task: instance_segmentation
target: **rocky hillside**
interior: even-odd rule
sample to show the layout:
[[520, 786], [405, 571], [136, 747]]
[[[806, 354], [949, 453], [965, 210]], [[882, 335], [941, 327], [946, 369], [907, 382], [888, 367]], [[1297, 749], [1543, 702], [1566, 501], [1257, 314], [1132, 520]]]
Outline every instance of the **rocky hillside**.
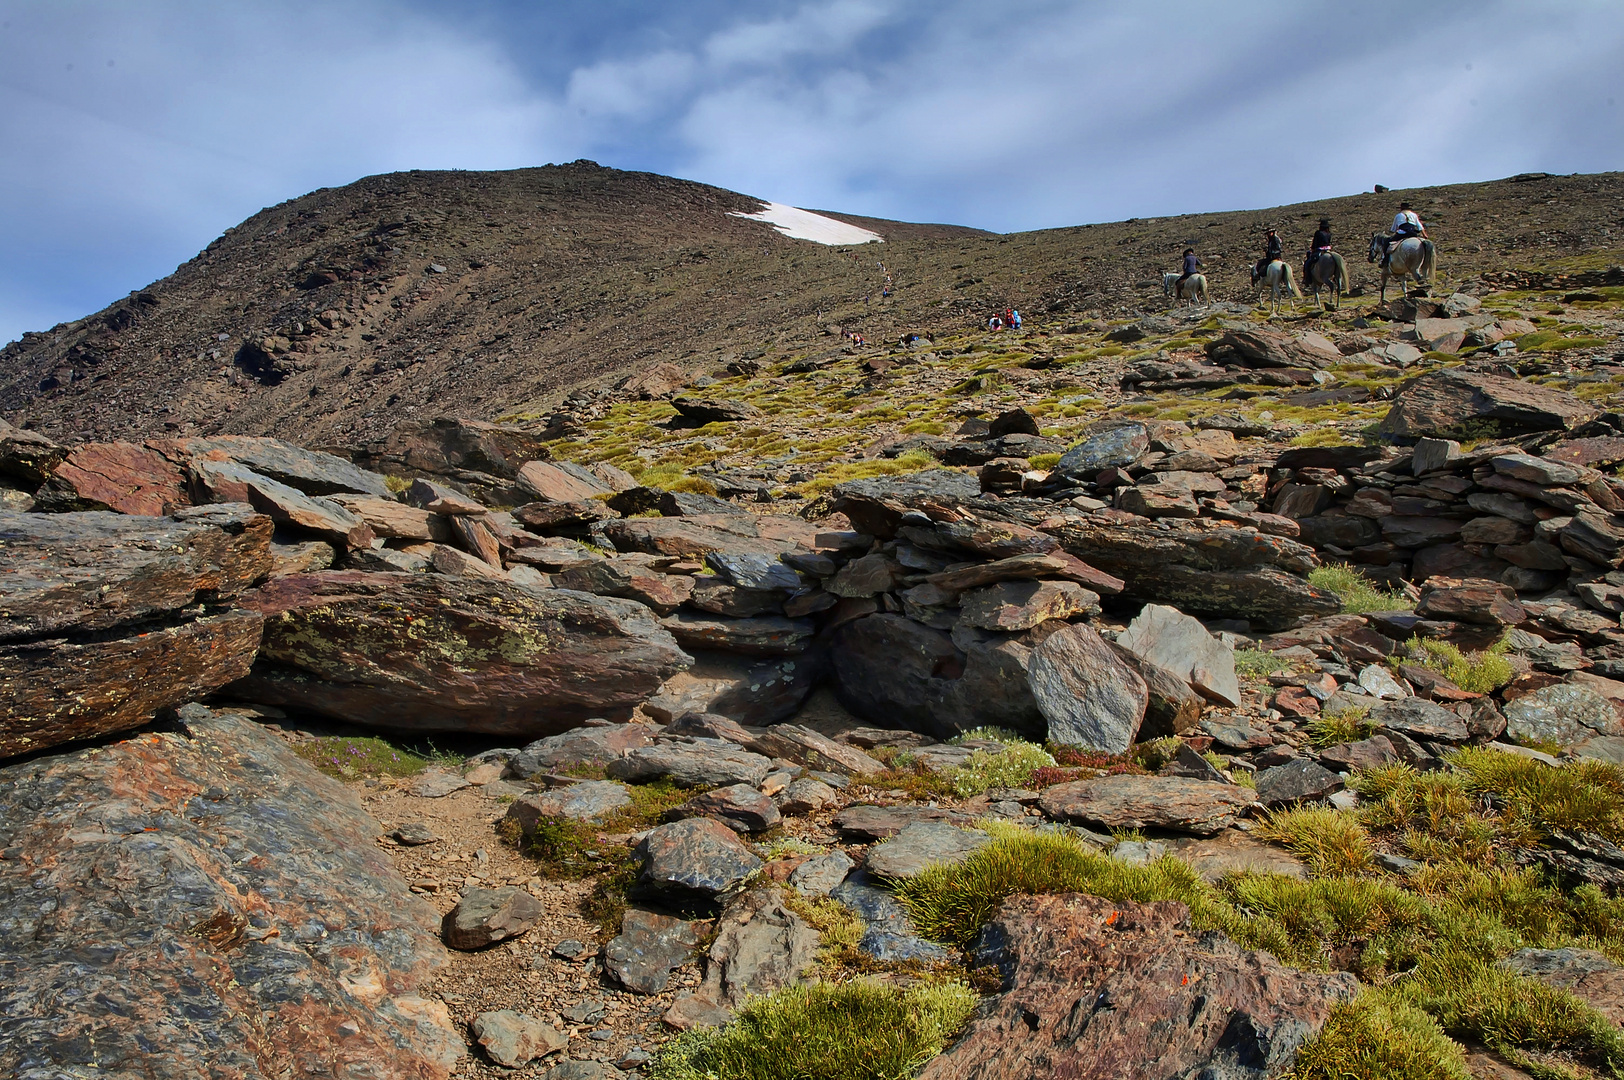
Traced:
[[[104, 412], [125, 438], [79, 441], [0, 423], [0, 1075], [176, 1077], [317, 1077], [715, 1080], [1221, 1076], [1241, 1080], [1618, 1077], [1624, 1048], [1624, 280], [1614, 246], [1580, 243], [1483, 257], [1469, 278], [1385, 303], [1365, 289], [1328, 313], [1305, 301], [1277, 316], [1238, 300], [1146, 313], [1133, 270], [1100, 291], [1057, 277], [1019, 332], [966, 325], [998, 296], [991, 278], [942, 293], [939, 322], [869, 314], [871, 345], [808, 325], [757, 355], [696, 353], [518, 408], [504, 423], [448, 414], [449, 388], [412, 416], [398, 401], [342, 442], [205, 431]], [[315, 410], [304, 363], [338, 363], [349, 325], [223, 355], [219, 392]], [[882, 253], [900, 287], [900, 253], [1067, 243], [1098, 229], [995, 240], [910, 227], [873, 249], [793, 249], [846, 288]], [[1613, 178], [1544, 178], [1461, 190], [1514, 200]], [[264, 270], [294, 297], [368, 283], [303, 279], [292, 260]], [[105, 341], [156, 332], [184, 308], [160, 299]], [[697, 189], [647, 178], [643, 198], [682, 199]], [[95, 376], [48, 391], [53, 402], [99, 393]], [[626, 178], [577, 166], [541, 174], [618, 184]], [[418, 334], [465, 332], [449, 308]], [[423, 367], [381, 373], [405, 394]], [[1163, 244], [1190, 221], [1143, 224]]]
[[[374, 177], [268, 208], [221, 237], [176, 273], [78, 322], [27, 336], [0, 353], [0, 414], [56, 437], [88, 439], [163, 432], [269, 434], [297, 430], [305, 442], [340, 444], [379, 434], [399, 418], [441, 413], [483, 418], [542, 411], [570, 389], [607, 383], [656, 362], [673, 362], [694, 373], [734, 358], [781, 362], [822, 352], [829, 328], [860, 331], [875, 342], [911, 331], [956, 332], [1011, 304], [1032, 316], [1119, 316], [1159, 303], [1159, 276], [1188, 244], [1206, 257], [1218, 299], [1244, 299], [1246, 268], [1264, 223], [1277, 224], [1295, 248], [1321, 214], [1332, 216], [1364, 282], [1363, 238], [1389, 220], [1398, 193], [1354, 196], [1270, 210], [1204, 214], [995, 236], [969, 229], [850, 219], [885, 236], [885, 244], [846, 249], [784, 238], [764, 224], [727, 216], [761, 205], [747, 196], [669, 178], [611, 170], [583, 163], [502, 173], [418, 172]], [[1442, 249], [1442, 273], [1457, 285], [1490, 270], [1603, 270], [1624, 226], [1624, 178], [1605, 175], [1531, 178], [1401, 193], [1417, 202]]]

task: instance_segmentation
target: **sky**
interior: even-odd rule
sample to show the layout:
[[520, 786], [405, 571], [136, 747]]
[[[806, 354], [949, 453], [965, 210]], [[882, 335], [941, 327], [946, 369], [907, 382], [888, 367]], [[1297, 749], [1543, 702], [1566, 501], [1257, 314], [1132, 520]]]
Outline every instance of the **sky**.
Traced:
[[504, 169], [578, 160], [681, 176], [795, 206], [906, 220], [952, 222], [1003, 232], [1177, 213], [1263, 207], [1366, 190], [1492, 179], [1526, 171], [1591, 172], [1624, 169], [1624, 3], [1619, 0], [1385, 0], [1287, 5], [1271, 0], [997, 0], [457, 0], [0, 0], [0, 342], [85, 315], [169, 273], [229, 227], [268, 205], [367, 175], [414, 168]]

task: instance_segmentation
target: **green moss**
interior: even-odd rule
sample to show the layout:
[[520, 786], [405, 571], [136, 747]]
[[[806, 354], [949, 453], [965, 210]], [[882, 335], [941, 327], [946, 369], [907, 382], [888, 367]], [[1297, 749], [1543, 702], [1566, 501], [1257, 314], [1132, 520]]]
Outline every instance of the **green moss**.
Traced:
[[344, 780], [352, 780], [364, 777], [408, 777], [418, 774], [431, 763], [444, 764], [461, 759], [436, 754], [432, 750], [427, 753], [418, 753], [376, 737], [321, 737], [295, 747], [296, 754], [327, 775]]
[[936, 982], [903, 987], [864, 980], [787, 988], [747, 1003], [727, 1026], [681, 1034], [666, 1044], [648, 1070], [652, 1080], [804, 1080], [815, 1077], [827, 1080], [905, 1080], [936, 1055], [968, 1020], [976, 1004], [976, 995], [960, 982]]
[[1463, 1052], [1427, 1013], [1389, 993], [1367, 991], [1352, 1001], [1335, 1006], [1324, 1028], [1299, 1050], [1288, 1080], [1349, 1080], [1354, 1077], [1387, 1080], [1470, 1080]]

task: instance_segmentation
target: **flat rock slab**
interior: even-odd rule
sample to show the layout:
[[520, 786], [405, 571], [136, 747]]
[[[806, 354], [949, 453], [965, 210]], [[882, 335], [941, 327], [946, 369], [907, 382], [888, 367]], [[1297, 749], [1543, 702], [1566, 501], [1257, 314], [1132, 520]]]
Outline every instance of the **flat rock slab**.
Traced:
[[1503, 707], [1508, 735], [1520, 741], [1567, 745], [1586, 740], [1597, 734], [1617, 735], [1618, 717], [1609, 700], [1594, 689], [1578, 684], [1562, 683], [1540, 688], [1508, 703]]
[[865, 858], [864, 867], [871, 875], [884, 879], [905, 879], [915, 877], [929, 866], [937, 864], [953, 865], [961, 862], [990, 841], [990, 836], [978, 830], [960, 829], [941, 822], [922, 822], [907, 826], [893, 837], [871, 848]]
[[1465, 721], [1453, 712], [1437, 704], [1414, 698], [1406, 698], [1377, 704], [1369, 711], [1368, 720], [1380, 730], [1397, 733], [1413, 738], [1452, 743], [1463, 743], [1471, 736]]
[[889, 539], [895, 536], [903, 514], [910, 510], [952, 509], [981, 495], [977, 477], [962, 472], [938, 469], [905, 475], [848, 481], [835, 487], [832, 511], [846, 514], [855, 529], [873, 536]]
[[1172, 842], [1173, 853], [1188, 864], [1207, 882], [1216, 882], [1226, 874], [1240, 872], [1264, 874], [1280, 874], [1304, 880], [1309, 877], [1307, 866], [1282, 848], [1255, 840], [1235, 830], [1230, 830], [1208, 839], [1177, 840]]
[[239, 686], [247, 700], [302, 708], [367, 726], [539, 737], [566, 731], [593, 717], [622, 718], [690, 660], [641, 604], [561, 590], [532, 590], [503, 581], [424, 574], [379, 574], [356, 571], [330, 571], [275, 579], [243, 601], [266, 616], [266, 635], [254, 673]]
[[538, 773], [562, 771], [573, 766], [587, 764], [604, 764], [617, 758], [627, 751], [650, 744], [657, 730], [643, 724], [629, 723], [625, 724], [602, 724], [578, 728], [531, 742], [508, 761], [508, 771], [522, 780]]
[[619, 934], [603, 947], [604, 969], [625, 988], [641, 994], [656, 994], [667, 988], [671, 972], [689, 962], [701, 940], [704, 924], [633, 908], [626, 911]]
[[178, 459], [223, 458], [243, 465], [262, 475], [310, 495], [323, 496], [346, 493], [392, 499], [384, 477], [330, 453], [307, 449], [274, 438], [232, 435], [155, 441], [151, 445]]
[[497, 889], [471, 889], [443, 919], [441, 932], [447, 945], [460, 950], [473, 951], [524, 934], [539, 921], [543, 913], [541, 903], [525, 890], [514, 885]]
[[705, 980], [698, 992], [701, 997], [736, 1006], [750, 998], [766, 994], [800, 982], [802, 972], [813, 963], [822, 936], [785, 905], [782, 891], [773, 887], [750, 890], [728, 902], [717, 924], [717, 934], [708, 951]]
[[855, 865], [849, 856], [837, 849], [808, 859], [793, 870], [789, 877], [789, 884], [802, 893], [813, 896], [826, 896], [844, 881]]
[[128, 442], [86, 443], [74, 449], [56, 468], [39, 495], [41, 504], [54, 510], [109, 510], [131, 515], [163, 516], [190, 504], [184, 475], [176, 465], [155, 450]]
[[1401, 387], [1387, 416], [1381, 422], [1378, 429], [1385, 435], [1414, 438], [1455, 434], [1472, 421], [1492, 422], [1501, 436], [1566, 429], [1596, 413], [1595, 408], [1571, 394], [1524, 380], [1452, 369], [1428, 373]]
[[750, 784], [736, 784], [705, 792], [689, 800], [677, 809], [676, 817], [705, 817], [718, 821], [738, 833], [747, 834], [762, 832], [779, 824], [781, 820], [780, 811], [770, 798]]
[[0, 958], [0, 1014], [8, 1018], [0, 1049], [0, 1075], [68, 1076], [86, 1068], [88, 1035], [94, 1032], [96, 1075], [195, 1078], [202, 1061], [217, 1075], [257, 1080], [288, 1076], [289, 1061], [321, 1061], [322, 1069], [392, 1080], [442, 1080], [464, 1053], [463, 1038], [442, 1005], [424, 993], [446, 964], [435, 911], [412, 893], [373, 839], [383, 831], [348, 787], [315, 771], [266, 729], [239, 715], [187, 705], [177, 728], [0, 768], [0, 896], [7, 897], [4, 956]]
[[746, 745], [750, 750], [769, 757], [787, 760], [814, 770], [852, 776], [875, 774], [884, 770], [882, 763], [853, 746], [837, 742], [809, 728], [791, 724], [777, 724], [750, 738]]
[[1255, 779], [1258, 801], [1271, 808], [1301, 802], [1321, 799], [1343, 788], [1345, 782], [1337, 775], [1311, 759], [1299, 758], [1258, 772]]
[[1136, 738], [1149, 701], [1147, 684], [1092, 628], [1072, 624], [1046, 638], [1032, 654], [1027, 680], [1038, 708], [1047, 721], [1049, 740], [1061, 744], [1076, 745], [1113, 754], [1126, 752]]
[[623, 785], [610, 781], [581, 781], [560, 787], [518, 796], [508, 807], [506, 818], [517, 822], [527, 833], [533, 832], [541, 821], [560, 818], [583, 822], [600, 820], [631, 804], [632, 800]]
[[942, 823], [952, 825], [970, 825], [974, 818], [970, 815], [962, 812], [916, 805], [883, 806], [860, 804], [849, 807], [834, 816], [833, 825], [847, 838], [862, 842], [870, 842], [893, 837], [911, 825], [925, 823]]
[[854, 912], [865, 922], [865, 931], [858, 945], [858, 951], [882, 962], [901, 963], [912, 961], [934, 963], [949, 959], [952, 954], [942, 946], [919, 937], [901, 905], [890, 892], [878, 886], [860, 871], [851, 875], [829, 893], [830, 897]]
[[639, 890], [682, 900], [708, 901], [733, 889], [762, 867], [762, 861], [749, 851], [727, 827], [707, 818], [694, 818], [660, 826], [651, 831], [637, 844], [633, 854], [639, 866], [637, 885]]
[[1148, 603], [1116, 640], [1120, 647], [1177, 675], [1210, 700], [1233, 708], [1240, 704], [1241, 698], [1232, 649], [1212, 636], [1199, 621], [1171, 607]]
[[960, 1041], [925, 1067], [920, 1080], [1026, 1080], [1031, 1077], [1082, 1076], [1128, 1080], [1176, 1080], [1196, 1076], [1264, 1080], [1287, 1071], [1298, 1049], [1326, 1022], [1333, 1006], [1354, 996], [1360, 984], [1349, 973], [1309, 973], [1287, 968], [1267, 953], [1242, 949], [1221, 935], [1205, 935], [1190, 928], [1186, 906], [1170, 901], [1142, 904], [1069, 893], [1009, 898], [975, 945], [972, 964], [997, 967], [1003, 992], [988, 1002]]
[[817, 627], [810, 619], [793, 619], [782, 616], [760, 616], [748, 618], [732, 618], [682, 610], [663, 619], [660, 624], [686, 649], [708, 649], [754, 656], [776, 656], [800, 653], [807, 649]]
[[1044, 813], [1054, 820], [1077, 822], [1113, 829], [1162, 828], [1209, 836], [1233, 824], [1237, 816], [1255, 801], [1252, 791], [1237, 786], [1177, 777], [1116, 775], [1064, 783], [1044, 790], [1039, 804]]
[[743, 783], [758, 787], [771, 769], [771, 759], [720, 740], [710, 739], [683, 739], [679, 740], [662, 740], [652, 745], [629, 750], [624, 756], [609, 763], [607, 770], [611, 777], [630, 782], [641, 782], [668, 777], [682, 787], [717, 786]]
[[776, 555], [801, 549], [812, 550], [815, 546], [817, 527], [799, 518], [776, 515], [755, 515], [743, 511], [733, 514], [713, 514], [657, 518], [632, 518], [605, 523], [604, 533], [620, 552], [639, 551], [651, 554], [692, 558], [702, 558], [714, 551]]
[[425, 769], [407, 784], [408, 793], [419, 798], [440, 798], [459, 790], [471, 787], [471, 783], [460, 774], [440, 769]]
[[171, 517], [135, 517], [103, 511], [53, 514], [0, 512], [0, 641], [13, 641], [65, 633], [103, 630], [172, 613], [197, 603], [201, 593], [228, 599], [241, 593], [271, 570], [271, 520], [242, 505], [187, 509]]

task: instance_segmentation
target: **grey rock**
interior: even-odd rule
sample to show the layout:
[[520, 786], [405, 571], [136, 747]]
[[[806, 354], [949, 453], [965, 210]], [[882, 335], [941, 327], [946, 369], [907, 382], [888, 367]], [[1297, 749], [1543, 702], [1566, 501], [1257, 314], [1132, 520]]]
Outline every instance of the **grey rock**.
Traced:
[[1437, 704], [1412, 697], [1375, 705], [1369, 713], [1368, 721], [1384, 732], [1396, 732], [1413, 738], [1439, 742], [1462, 743], [1469, 739], [1470, 733], [1464, 721], [1453, 712]]
[[412, 822], [401, 825], [390, 834], [395, 840], [403, 846], [420, 846], [438, 842], [440, 838], [423, 822]]
[[610, 781], [581, 781], [559, 787], [518, 796], [509, 806], [505, 818], [518, 823], [526, 833], [533, 832], [541, 821], [562, 818], [577, 821], [597, 821], [631, 804], [632, 800], [623, 785]]
[[932, 963], [949, 959], [951, 954], [946, 948], [919, 937], [901, 904], [888, 892], [874, 885], [861, 873], [855, 873], [830, 892], [831, 897], [856, 913], [865, 923], [865, 932], [858, 945], [858, 951], [883, 962], [905, 962], [913, 960]]
[[746, 834], [762, 832], [775, 826], [781, 821], [780, 811], [770, 798], [749, 784], [736, 784], [715, 789], [696, 796], [680, 806], [675, 812], [677, 817], [709, 817], [737, 832]]
[[425, 798], [440, 798], [473, 785], [459, 774], [439, 769], [426, 769], [411, 781], [407, 786], [408, 793], [416, 797]]
[[1051, 619], [1065, 619], [1099, 610], [1099, 595], [1070, 581], [1007, 581], [964, 593], [960, 598], [961, 612], [958, 623], [969, 627], [1005, 632], [1016, 632], [1029, 629]]
[[539, 1058], [563, 1049], [568, 1044], [568, 1037], [564, 1033], [529, 1016], [512, 1010], [481, 1012], [474, 1020], [472, 1026], [476, 1040], [494, 1062], [507, 1068], [519, 1068]]
[[1054, 471], [1068, 478], [1081, 479], [1092, 479], [1094, 474], [1107, 467], [1131, 465], [1145, 455], [1149, 448], [1149, 437], [1147, 429], [1143, 424], [1129, 423], [1097, 433], [1068, 449], [1062, 456]]
[[1589, 738], [1597, 733], [1612, 735], [1618, 732], [1617, 714], [1610, 701], [1595, 690], [1578, 684], [1562, 683], [1541, 688], [1507, 703], [1503, 709], [1507, 726], [1507, 734], [1520, 741], [1545, 743], [1566, 746]]
[[750, 590], [790, 592], [800, 588], [803, 583], [795, 571], [778, 558], [762, 554], [714, 551], [707, 554], [706, 562], [732, 585]]
[[1209, 699], [1232, 708], [1240, 704], [1240, 690], [1234, 668], [1233, 650], [1212, 636], [1199, 621], [1171, 607], [1148, 603], [1116, 640], [1119, 646], [1176, 674]]
[[541, 1080], [619, 1080], [626, 1075], [613, 1066], [602, 1062], [582, 1060], [572, 1060], [559, 1065], [541, 1075]]
[[778, 797], [778, 807], [782, 814], [797, 816], [813, 813], [837, 802], [838, 796], [834, 789], [827, 784], [813, 777], [801, 777], [791, 782]]
[[710, 900], [735, 888], [762, 867], [762, 862], [741, 844], [732, 830], [708, 818], [694, 818], [663, 825], [651, 830], [637, 845], [633, 853], [639, 868], [637, 886], [642, 891], [670, 896], [676, 899]]
[[1255, 778], [1258, 800], [1266, 806], [1272, 807], [1319, 799], [1343, 788], [1344, 784], [1339, 776], [1310, 759], [1299, 758], [1292, 761], [1260, 771]]
[[729, 901], [718, 922], [716, 936], [709, 950], [705, 982], [699, 992], [701, 996], [732, 1005], [801, 982], [801, 974], [813, 961], [822, 936], [784, 904], [783, 894], [775, 887], [751, 890]]
[[809, 858], [794, 870], [789, 877], [789, 884], [802, 893], [813, 896], [826, 896], [846, 878], [855, 865], [844, 852], [837, 849], [826, 853]]
[[619, 934], [605, 945], [603, 951], [604, 968], [615, 980], [628, 989], [641, 994], [656, 994], [666, 989], [672, 972], [690, 960], [701, 939], [700, 924], [677, 918], [633, 908], [626, 911]]
[[782, 616], [761, 616], [746, 618], [733, 618], [688, 611], [680, 611], [663, 619], [659, 622], [684, 648], [717, 650], [755, 656], [775, 656], [801, 653], [807, 649], [816, 631], [815, 623], [808, 619], [793, 619]]
[[628, 750], [648, 745], [653, 741], [654, 731], [644, 724], [629, 723], [625, 724], [605, 724], [578, 728], [531, 742], [508, 761], [508, 772], [522, 780], [539, 773], [561, 771], [580, 764], [605, 764], [616, 759]]
[[442, 935], [447, 945], [465, 951], [473, 951], [524, 934], [538, 922], [543, 913], [542, 904], [527, 892], [514, 885], [497, 889], [473, 889], [468, 891], [461, 900], [442, 920]]
[[1123, 753], [1135, 742], [1148, 702], [1147, 684], [1091, 628], [1073, 624], [1049, 636], [1032, 654], [1028, 670], [1028, 683], [1039, 710], [1047, 721], [1049, 739], [1058, 743], [1083, 746], [1109, 753]]
[[969, 814], [957, 811], [918, 805], [879, 806], [867, 804], [858, 804], [848, 807], [835, 816], [832, 823], [846, 838], [862, 842], [886, 839], [896, 835], [911, 825], [926, 822], [941, 822], [968, 826], [973, 821]]
[[884, 879], [905, 879], [915, 877], [930, 865], [939, 864], [953, 865], [963, 861], [991, 839], [979, 830], [959, 829], [941, 822], [922, 822], [907, 826], [892, 838], [872, 847], [865, 858], [864, 867], [871, 875]]
[[740, 784], [759, 786], [772, 768], [771, 759], [719, 740], [705, 739], [662, 741], [650, 746], [633, 749], [608, 765], [607, 772], [614, 778], [631, 782], [640, 782], [669, 777], [680, 786], [689, 787]]
[[1238, 814], [1253, 802], [1253, 793], [1241, 787], [1179, 777], [1148, 777], [1123, 774], [1058, 784], [1043, 791], [1039, 806], [1053, 820], [1085, 823], [1110, 829], [1163, 828], [1209, 836], [1233, 824]]

